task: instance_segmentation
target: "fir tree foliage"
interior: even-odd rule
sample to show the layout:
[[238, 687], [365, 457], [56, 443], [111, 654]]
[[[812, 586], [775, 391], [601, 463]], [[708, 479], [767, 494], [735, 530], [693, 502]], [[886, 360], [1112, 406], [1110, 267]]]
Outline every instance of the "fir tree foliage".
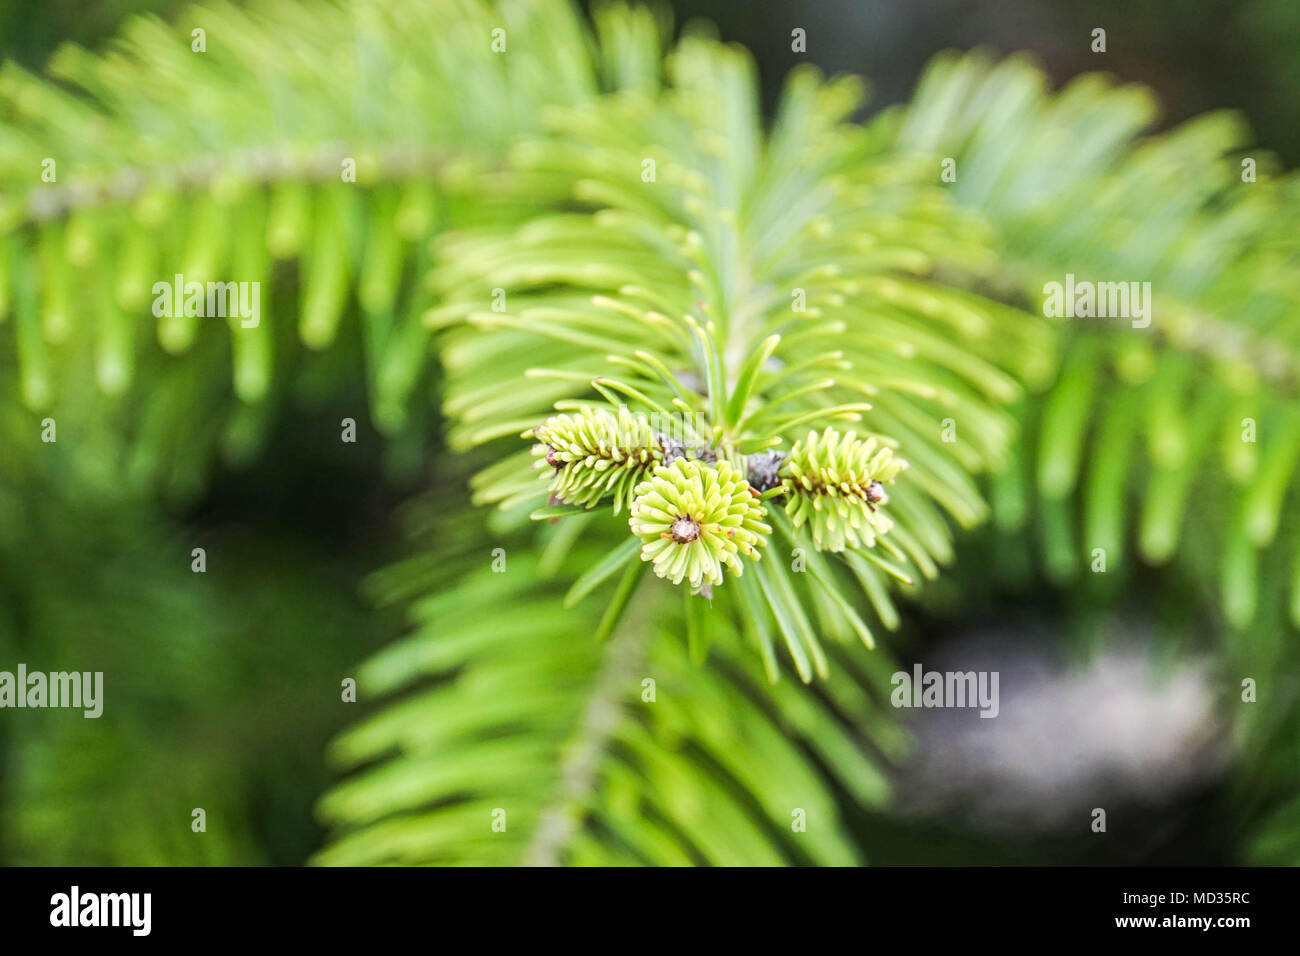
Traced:
[[[857, 123], [864, 83], [795, 69], [770, 124], [761, 121], [753, 65], [747, 53], [638, 5], [598, 4], [589, 19], [563, 0], [374, 0], [361, 4], [260, 2], [198, 6], [171, 25], [138, 17], [103, 54], [64, 47], [41, 78], [9, 64], [0, 79], [0, 538], [10, 565], [30, 547], [31, 502], [47, 491], [114, 501], [197, 494], [215, 465], [255, 462], [277, 417], [329, 401], [350, 377], [365, 384], [368, 416], [394, 449], [432, 429], [431, 387], [445, 422], [444, 475], [472, 465], [473, 512], [444, 493], [407, 508], [415, 553], [370, 579], [375, 601], [407, 608], [412, 632], [360, 668], [361, 698], [378, 704], [333, 743], [328, 756], [347, 775], [319, 803], [331, 836], [317, 863], [863, 863], [863, 815], [886, 804], [889, 768], [908, 745], [887, 704], [892, 655], [876, 638], [902, 625], [897, 586], [919, 601], [964, 534], [1047, 579], [1112, 601], [1140, 561], [1193, 580], [1230, 671], [1291, 673], [1300, 614], [1296, 389], [1300, 382], [1300, 185], [1258, 151], [1258, 182], [1239, 176], [1248, 134], [1234, 118], [1215, 114], [1141, 140], [1156, 111], [1149, 92], [1088, 75], [1053, 93], [1034, 64], [977, 53], [936, 58], [909, 104]], [[1279, 692], [1240, 716], [1237, 790], [1248, 859], [1294, 863], [1300, 844], [1293, 766], [1300, 704]], [[1042, 286], [1069, 273], [1095, 280], [1150, 280], [1155, 296], [1151, 326], [1045, 318]], [[152, 283], [178, 274], [200, 283], [234, 277], [263, 283], [261, 322], [149, 313]], [[221, 768], [197, 759], [165, 799], [188, 801], [193, 781], [223, 781], [235, 845], [247, 843], [246, 796]], [[22, 751], [24, 764], [73, 767], [87, 742], [72, 732]], [[25, 848], [60, 832], [56, 802], [17, 821]], [[159, 805], [113, 794], [123, 833], [145, 833]], [[59, 422], [59, 444], [32, 451], [43, 417]], [[56, 772], [23, 777], [34, 798], [57, 791]], [[1105, 576], [1085, 573], [1095, 548], [1109, 557]], [[208, 31], [206, 52], [191, 48], [193, 26]], [[488, 566], [493, 547], [507, 555], [505, 574]]]
[[[1002, 459], [1012, 430], [1003, 405], [1022, 393], [1019, 380], [1034, 373], [1045, 329], [1003, 305], [932, 278], [937, 260], [971, 273], [987, 256], [979, 226], [952, 212], [920, 164], [899, 160], [879, 137], [845, 119], [862, 100], [857, 80], [825, 81], [809, 71], [796, 71], [770, 131], [762, 129], [749, 56], [690, 33], [667, 58], [665, 84], [547, 113], [548, 133], [519, 145], [499, 183], [505, 194], [527, 190], [579, 211], [541, 214], [522, 227], [465, 230], [441, 235], [432, 281], [444, 303], [426, 316], [442, 336], [450, 437], [456, 449], [490, 444], [504, 455], [474, 480], [475, 500], [564, 521], [593, 501], [580, 487], [614, 487], [601, 455], [566, 466], [549, 491], [568, 485], [580, 499], [549, 502], [528, 465], [534, 452], [501, 445], [506, 436], [549, 430], [553, 417], [603, 407], [606, 423], [626, 408], [650, 421], [681, 421], [681, 432], [706, 454], [748, 472], [747, 457], [777, 450], [786, 456], [811, 427], [849, 421], [865, 434], [844, 474], [863, 475], [884, 464], [877, 449], [905, 448], [911, 468], [889, 493], [887, 524], [876, 502], [844, 514], [844, 528], [876, 527], [850, 539], [822, 503], [827, 489], [783, 482], [763, 494], [807, 499], [817, 538], [805, 537], [804, 515], [771, 525], [782, 560], [757, 576], [758, 601], [739, 594], [714, 611], [767, 617], [803, 680], [826, 668], [813, 616], [869, 644], [874, 640], [855, 603], [864, 592], [883, 622], [896, 619], [888, 586], [933, 577], [952, 552], [952, 524], [976, 525], [988, 509], [972, 475]], [[817, 551], [824, 540], [842, 555], [819, 566], [815, 585], [786, 571], [794, 551]], [[971, 425], [950, 448], [936, 424], [959, 409]], [[641, 476], [642, 459], [623, 454], [620, 487]], [[630, 553], [617, 542], [608, 555], [613, 566]], [[498, 386], [503, 377], [521, 384], [507, 395]]]

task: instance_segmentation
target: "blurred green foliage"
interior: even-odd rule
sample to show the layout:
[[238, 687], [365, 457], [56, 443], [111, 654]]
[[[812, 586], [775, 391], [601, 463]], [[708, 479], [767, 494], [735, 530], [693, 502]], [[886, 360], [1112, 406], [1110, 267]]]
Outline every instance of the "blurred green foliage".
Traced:
[[[855, 126], [856, 84], [796, 75], [782, 123], [762, 132], [752, 64], [696, 29], [679, 48], [663, 14], [603, 7], [591, 27], [564, 2], [388, 1], [362, 6], [275, 2], [200, 14], [215, 43], [200, 61], [189, 52], [189, 21], [133, 20], [105, 59], [68, 47], [52, 61], [58, 84], [8, 66], [0, 89], [0, 662], [106, 671], [106, 716], [8, 711], [0, 725], [0, 860], [24, 863], [556, 862], [589, 863], [855, 863], [881, 859], [1014, 859], [1019, 851], [890, 819], [887, 776], [909, 745], [885, 702], [894, 661], [933, 624], [982, 614], [996, 598], [1051, 604], [1073, 633], [1141, 588], [1163, 609], [1166, 647], [1211, 649], [1237, 671], [1279, 678], [1266, 701], [1233, 723], [1238, 760], [1213, 812], [1234, 860], [1293, 862], [1300, 850], [1296, 760], [1300, 706], [1293, 683], [1300, 588], [1295, 472], [1297, 187], [1264, 152], [1256, 189], [1240, 190], [1237, 159], [1253, 143], [1240, 121], [1214, 114], [1144, 143], [1155, 104], [1147, 92], [1088, 77], [1055, 94], [1031, 64], [976, 55], [936, 60], [909, 104]], [[819, 309], [792, 360], [844, 362], [840, 384], [880, 385], [870, 423], [917, 456], [916, 487], [900, 492], [906, 570], [925, 589], [903, 603], [877, 568], [824, 570], [788, 582], [781, 565], [729, 584], [714, 609], [623, 575], [589, 577], [627, 527], [592, 515], [530, 525], [539, 488], [517, 435], [559, 400], [599, 401], [590, 385], [610, 351], [623, 360], [655, 344], [653, 311], [711, 310], [724, 334], [766, 314], [753, 301], [805, 275]], [[1159, 283], [1159, 336], [1050, 325], [1039, 313], [1041, 283], [1071, 269]], [[141, 332], [149, 279], [174, 273], [264, 279], [262, 328], [171, 320]], [[34, 69], [63, 23], [7, 5], [5, 43]], [[616, 170], [668, 142], [664, 194], [650, 203]], [[931, 429], [945, 411], [974, 426], [949, 449]], [[76, 38], [93, 43], [113, 26], [105, 12], [78, 20]], [[826, 415], [832, 399], [811, 388], [785, 411]], [[507, 68], [483, 39], [501, 22], [513, 39]], [[1094, 849], [1069, 844], [1024, 852], [1095, 862]], [[1101, 541], [1112, 559], [1106, 577], [1086, 573], [1088, 549]], [[791, 836], [791, 805], [819, 821], [806, 840]], [[508, 835], [498, 840], [485, 823], [503, 803], [512, 807]], [[939, 156], [959, 161], [953, 189], [932, 181]], [[503, 317], [482, 307], [498, 281], [513, 304]], [[1232, 440], [1247, 415], [1262, 428], [1257, 448]], [[361, 183], [337, 182], [340, 157], [358, 156]], [[654, 708], [637, 695], [647, 667], [662, 686]], [[38, 182], [41, 157], [61, 160], [58, 188]], [[360, 678], [362, 704], [341, 703], [340, 682]], [[60, 423], [57, 445], [37, 442], [46, 414]], [[1257, 5], [1261, 24], [1287, 23], [1287, 9]], [[190, 573], [191, 548], [207, 548], [208, 573]], [[189, 833], [191, 808], [207, 810], [208, 833]], [[357, 421], [358, 445], [339, 443], [342, 419]], [[490, 570], [494, 547], [504, 547], [509, 573]], [[348, 776], [329, 788], [325, 756]], [[767, 381], [759, 409], [784, 396]]]

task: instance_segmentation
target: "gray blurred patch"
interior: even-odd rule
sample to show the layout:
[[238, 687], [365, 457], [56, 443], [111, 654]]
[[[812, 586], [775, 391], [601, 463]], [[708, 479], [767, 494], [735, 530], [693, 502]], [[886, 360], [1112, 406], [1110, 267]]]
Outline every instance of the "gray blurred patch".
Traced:
[[1106, 807], [1108, 815], [1134, 803], [1147, 807], [1168, 805], [1219, 777], [1229, 753], [1227, 729], [1218, 711], [1208, 661], [1158, 661], [1131, 640], [1084, 660], [1058, 661], [1026, 639], [1015, 640], [1002, 633], [980, 632], [942, 644], [920, 661], [927, 670], [1000, 671], [1000, 714], [983, 720], [975, 710], [942, 709], [900, 710], [899, 715], [916, 737], [916, 749], [898, 772], [895, 810], [903, 815], [947, 816], [988, 830], [1050, 831], [1085, 827], [1091, 807]]

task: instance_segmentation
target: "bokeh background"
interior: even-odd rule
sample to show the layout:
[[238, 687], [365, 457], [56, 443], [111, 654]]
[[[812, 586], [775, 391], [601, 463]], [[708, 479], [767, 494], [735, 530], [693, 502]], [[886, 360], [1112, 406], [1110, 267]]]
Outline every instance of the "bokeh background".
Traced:
[[[911, 2], [848, 0], [683, 0], [670, 4], [680, 21], [702, 16], [717, 25], [722, 38], [744, 44], [758, 59], [768, 103], [774, 99], [786, 71], [797, 63], [789, 43], [789, 31], [798, 25], [810, 36], [806, 58], [829, 72], [852, 72], [870, 77], [875, 92], [873, 107], [904, 101], [928, 59], [939, 50], [985, 46], [1001, 52], [1031, 51], [1057, 83], [1089, 70], [1105, 69], [1125, 80], [1145, 83], [1157, 92], [1166, 111], [1162, 119], [1167, 126], [1214, 108], [1240, 109], [1265, 143], [1293, 166], [1300, 156], [1300, 9], [1290, 0], [1144, 0], [1140, 4], [1111, 0], [1083, 4], [1054, 0], [915, 0]], [[3, 56], [37, 69], [62, 41], [94, 46], [110, 36], [130, 13], [151, 12], [169, 19], [188, 5], [180, 0], [3, 0], [0, 4], [0, 40]], [[1102, 61], [1083, 40], [1097, 25], [1108, 29], [1109, 48]]]
[[[363, 576], [399, 553], [398, 504], [429, 488], [457, 503], [466, 470], [443, 454], [435, 421], [423, 440], [386, 462], [341, 453], [334, 424], [366, 402], [361, 368], [338, 367], [329, 405], [304, 401], [294, 417], [280, 422], [254, 468], [218, 475], [198, 499], [178, 506], [175, 527], [83, 502], [70, 484], [29, 501], [23, 540], [0, 551], [0, 660], [41, 658], [43, 662], [139, 674], [139, 686], [111, 688], [136, 700], [131, 720], [93, 727], [74, 713], [6, 713], [0, 724], [0, 864], [302, 863], [323, 843], [311, 809], [332, 778], [322, 759], [327, 741], [352, 718], [337, 702], [338, 676], [402, 632], [398, 613], [377, 611], [366, 600]], [[916, 613], [909, 655], [937, 668], [949, 656], [1002, 670], [1004, 711], [995, 733], [968, 714], [942, 713], [916, 721], [920, 755], [901, 780], [898, 811], [869, 821], [875, 862], [1067, 862], [1214, 863], [1232, 860], [1235, 836], [1224, 792], [1225, 732], [1208, 703], [1213, 662], [1188, 659], [1156, 676], [1142, 657], [1109, 652], [1085, 663], [1069, 659], [1057, 640], [1065, 620], [1121, 638], [1109, 643], [1141, 649], [1149, 636], [1147, 619], [1122, 612], [1091, 621], [1071, 595], [1043, 588], [1030, 594], [990, 592], [975, 614]], [[1022, 0], [922, 0], [878, 3], [859, 0], [681, 0], [673, 5], [679, 22], [701, 15], [756, 54], [769, 104], [795, 59], [788, 44], [793, 26], [808, 30], [808, 58], [828, 71], [864, 73], [874, 86], [873, 108], [906, 100], [928, 58], [947, 47], [1031, 51], [1057, 82], [1099, 67], [1155, 88], [1164, 107], [1162, 127], [1216, 107], [1236, 108], [1288, 166], [1300, 160], [1300, 10], [1292, 0], [1027, 3]], [[96, 48], [133, 12], [175, 17], [185, 4], [173, 1], [0, 0], [0, 55], [34, 70], [65, 40]], [[1102, 848], [1065, 832], [1060, 820], [1098, 780], [1150, 807], [1149, 814], [1128, 824], [1133, 838]], [[158, 797], [160, 811], [191, 791], [213, 818], [239, 822], [198, 842], [166, 837], [161, 827], [103, 827], [106, 813]], [[163, 589], [142, 569], [170, 564], [197, 540], [220, 558], [229, 574], [183, 577]], [[1115, 754], [1107, 736], [1070, 735], [1084, 714], [1143, 730], [1128, 753]], [[1108, 30], [1109, 53], [1090, 54], [1087, 35], [1095, 25]], [[979, 567], [978, 544], [956, 573]]]

